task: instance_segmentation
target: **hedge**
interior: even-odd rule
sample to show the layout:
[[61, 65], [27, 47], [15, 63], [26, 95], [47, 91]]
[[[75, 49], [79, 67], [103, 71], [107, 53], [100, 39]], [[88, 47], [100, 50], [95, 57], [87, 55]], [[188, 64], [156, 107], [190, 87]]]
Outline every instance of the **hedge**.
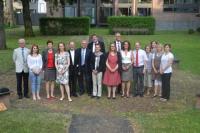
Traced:
[[110, 16], [109, 18], [108, 16], [108, 21], [107, 21], [109, 26], [109, 30], [110, 34], [115, 34], [113, 33], [120, 32], [122, 34], [154, 34], [155, 28], [155, 19], [153, 17], [135, 16]]
[[48, 17], [42, 17], [44, 18], [40, 18], [40, 33], [43, 35], [87, 35], [89, 34], [90, 22], [90, 18], [88, 17], [66, 17], [62, 18]]

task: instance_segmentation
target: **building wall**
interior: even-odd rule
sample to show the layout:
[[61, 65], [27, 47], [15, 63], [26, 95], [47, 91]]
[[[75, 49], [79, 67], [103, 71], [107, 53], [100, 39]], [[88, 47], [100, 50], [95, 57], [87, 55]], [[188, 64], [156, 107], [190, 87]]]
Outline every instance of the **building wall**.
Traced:
[[199, 13], [181, 13], [167, 12], [163, 12], [163, 0], [153, 0], [152, 7], [152, 15], [155, 17], [156, 21], [156, 30], [179, 30], [196, 29], [198, 27], [200, 27], [200, 17], [195, 16]]

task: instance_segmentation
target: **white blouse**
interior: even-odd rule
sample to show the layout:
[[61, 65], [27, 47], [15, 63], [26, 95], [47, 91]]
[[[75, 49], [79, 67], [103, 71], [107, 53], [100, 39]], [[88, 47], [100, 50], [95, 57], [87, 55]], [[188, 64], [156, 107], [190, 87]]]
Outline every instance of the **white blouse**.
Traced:
[[[163, 54], [161, 58], [161, 61], [160, 68], [165, 69], [166, 66], [168, 65], [169, 61], [174, 59], [174, 55], [170, 52], [166, 54], [166, 53]], [[172, 66], [171, 66], [167, 68], [164, 72], [165, 73], [172, 73]]]
[[132, 63], [132, 51], [131, 50], [127, 52], [127, 54], [124, 53], [126, 52], [122, 50], [121, 52], [122, 62], [122, 63], [127, 64], [128, 63]]
[[34, 56], [28, 55], [27, 59], [27, 63], [29, 68], [29, 71], [32, 72], [31, 68], [32, 69], [36, 69], [34, 68], [38, 69], [42, 69], [43, 62], [42, 61], [42, 57], [39, 53], [37, 56]]

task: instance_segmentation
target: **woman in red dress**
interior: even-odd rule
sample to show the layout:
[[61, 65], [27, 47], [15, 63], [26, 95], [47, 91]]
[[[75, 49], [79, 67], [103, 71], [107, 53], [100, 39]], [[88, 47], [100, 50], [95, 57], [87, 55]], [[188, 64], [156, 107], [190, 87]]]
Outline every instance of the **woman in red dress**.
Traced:
[[106, 56], [106, 70], [104, 74], [103, 83], [104, 84], [107, 86], [108, 92], [108, 99], [110, 99], [111, 97], [111, 91], [112, 93], [112, 97], [114, 99], [116, 98], [115, 94], [117, 86], [121, 83], [121, 75], [120, 77], [121, 71], [121, 63], [122, 65], [121, 61], [121, 57], [120, 53], [118, 53], [116, 49], [115, 44], [111, 44], [110, 47], [109, 51]]

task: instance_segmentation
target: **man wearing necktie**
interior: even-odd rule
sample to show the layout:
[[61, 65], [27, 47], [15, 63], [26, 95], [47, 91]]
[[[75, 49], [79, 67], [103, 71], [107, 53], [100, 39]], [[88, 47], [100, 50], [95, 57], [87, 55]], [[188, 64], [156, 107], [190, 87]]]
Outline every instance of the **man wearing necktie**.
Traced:
[[[24, 95], [24, 97], [29, 98], [28, 93], [28, 83], [29, 71], [27, 63], [27, 56], [29, 55], [30, 51], [29, 49], [25, 47], [25, 40], [23, 39], [19, 39], [18, 41], [19, 47], [14, 50], [13, 55], [13, 62], [15, 63], [15, 67], [17, 83], [17, 93], [19, 97], [19, 99], [22, 99], [23, 97]], [[22, 91], [22, 82], [23, 80], [23, 85], [24, 91]]]
[[92, 72], [90, 64], [91, 56], [92, 53], [90, 49], [87, 48], [87, 44], [88, 44], [86, 40], [82, 40], [81, 43], [81, 48], [77, 49], [78, 59], [78, 76], [79, 90], [80, 88], [79, 92], [81, 96], [85, 91], [86, 88], [87, 90], [88, 95], [91, 95], [92, 91]]
[[77, 76], [78, 63], [77, 61], [78, 57], [77, 52], [75, 48], [75, 43], [71, 41], [70, 43], [69, 41], [69, 49], [68, 51], [70, 56], [70, 60], [69, 73], [69, 80], [70, 92], [71, 90], [70, 94], [75, 97], [77, 97], [78, 96], [76, 92]]
[[115, 35], [115, 39], [114, 43], [117, 49], [117, 52], [120, 52], [122, 47], [121, 35], [118, 31]]
[[104, 42], [98, 40], [98, 38], [96, 34], [93, 34], [92, 37], [92, 42], [88, 43], [88, 44], [87, 48], [90, 49], [94, 54], [95, 50], [95, 45], [98, 44], [99, 44], [101, 48], [101, 52], [105, 53], [105, 49]]
[[134, 83], [133, 90], [133, 96], [135, 97], [139, 95], [141, 97], [143, 97], [144, 93], [144, 74], [146, 67], [146, 63], [148, 59], [145, 51], [139, 48], [141, 47], [139, 42], [136, 42], [135, 45], [135, 50], [133, 52], [134, 59], [133, 70]]

